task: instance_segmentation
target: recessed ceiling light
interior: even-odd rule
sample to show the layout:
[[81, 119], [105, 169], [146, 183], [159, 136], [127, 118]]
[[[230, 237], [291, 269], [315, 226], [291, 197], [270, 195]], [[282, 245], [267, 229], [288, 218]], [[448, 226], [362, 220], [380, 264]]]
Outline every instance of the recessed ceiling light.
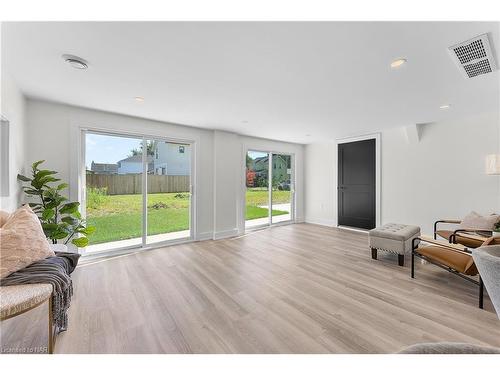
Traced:
[[139, 96], [135, 96], [137, 97], [134, 97], [134, 100], [138, 102], [143, 102], [145, 101], [144, 97]]
[[62, 55], [62, 58], [72, 67], [76, 69], [83, 70], [87, 69], [88, 67], [88, 62], [85, 60], [77, 56], [64, 54], [66, 55]]
[[446, 105], [441, 105], [439, 108], [443, 110], [448, 109], [452, 106], [449, 104], [444, 104]]
[[403, 58], [400, 58], [393, 61], [392, 61], [390, 65], [392, 69], [398, 68], [405, 64], [407, 61], [407, 60]]

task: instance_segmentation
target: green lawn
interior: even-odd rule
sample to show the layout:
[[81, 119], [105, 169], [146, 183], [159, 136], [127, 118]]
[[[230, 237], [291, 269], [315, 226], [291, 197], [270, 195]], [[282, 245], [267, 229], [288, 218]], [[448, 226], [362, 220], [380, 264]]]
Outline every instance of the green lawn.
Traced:
[[[111, 196], [99, 195], [89, 192], [87, 203], [87, 223], [96, 227], [96, 232], [89, 237], [90, 244], [94, 244], [140, 237], [142, 236], [142, 195], [138, 194], [130, 195], [117, 195]], [[189, 229], [189, 196], [185, 193], [159, 193], [148, 195], [148, 234], [150, 235], [180, 231]], [[261, 218], [268, 216], [268, 209], [257, 206], [267, 204], [267, 191], [250, 189], [247, 194], [246, 220]], [[284, 203], [289, 202], [289, 191], [274, 191], [273, 196], [273, 203]], [[287, 214], [287, 211], [272, 210], [272, 216]]]

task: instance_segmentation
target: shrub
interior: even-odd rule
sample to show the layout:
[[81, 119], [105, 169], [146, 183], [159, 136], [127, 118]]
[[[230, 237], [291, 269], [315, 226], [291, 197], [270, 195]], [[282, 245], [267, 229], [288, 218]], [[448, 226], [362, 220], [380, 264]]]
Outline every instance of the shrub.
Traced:
[[179, 199], [185, 199], [189, 198], [189, 194], [187, 193], [178, 193], [174, 195], [174, 198]]
[[153, 204], [147, 207], [150, 209], [161, 209], [168, 208], [168, 205], [166, 203], [162, 202], [158, 202]]

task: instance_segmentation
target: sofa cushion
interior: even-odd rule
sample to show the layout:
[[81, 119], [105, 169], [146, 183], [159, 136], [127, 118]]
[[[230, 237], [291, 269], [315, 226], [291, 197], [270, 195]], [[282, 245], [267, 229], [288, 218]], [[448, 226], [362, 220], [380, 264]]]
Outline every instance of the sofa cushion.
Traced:
[[4, 278], [10, 274], [31, 264], [36, 261], [55, 255], [51, 249], [45, 236], [39, 219], [29, 206], [25, 205], [10, 215], [6, 222], [0, 229], [0, 278]]

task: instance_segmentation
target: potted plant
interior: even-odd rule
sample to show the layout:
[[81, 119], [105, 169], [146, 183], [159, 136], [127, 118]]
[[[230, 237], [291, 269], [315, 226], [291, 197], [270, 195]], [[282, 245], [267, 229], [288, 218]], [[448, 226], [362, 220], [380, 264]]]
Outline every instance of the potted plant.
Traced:
[[500, 219], [495, 225], [494, 223], [493, 231], [492, 233], [493, 237], [500, 237]]
[[86, 221], [82, 219], [79, 209], [80, 202], [71, 202], [60, 193], [68, 187], [68, 183], [63, 183], [53, 184], [61, 180], [53, 176], [58, 172], [39, 168], [44, 160], [33, 162], [32, 167], [31, 178], [21, 175], [17, 176], [18, 180], [23, 182], [22, 190], [29, 196], [36, 197], [37, 202], [29, 203], [30, 206], [37, 215], [41, 223], [46, 237], [52, 242], [54, 250], [61, 251], [66, 251], [68, 243], [70, 242], [78, 248], [87, 246], [89, 241], [87, 237], [95, 231], [95, 227], [86, 225]]

